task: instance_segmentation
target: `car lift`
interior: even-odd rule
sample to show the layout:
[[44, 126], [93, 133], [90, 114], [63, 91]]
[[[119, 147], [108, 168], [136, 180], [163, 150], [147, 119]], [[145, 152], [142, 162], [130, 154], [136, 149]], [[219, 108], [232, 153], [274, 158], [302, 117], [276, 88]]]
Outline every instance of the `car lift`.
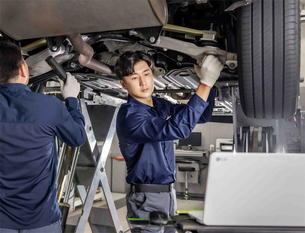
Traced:
[[233, 107], [233, 120], [234, 138], [235, 152], [251, 152], [274, 153], [279, 152], [286, 153], [284, 152], [305, 153], [305, 111], [301, 111], [298, 109], [294, 116], [289, 119], [255, 119], [249, 118], [243, 113], [240, 99], [238, 93], [236, 93], [234, 88], [232, 88], [231, 92]]

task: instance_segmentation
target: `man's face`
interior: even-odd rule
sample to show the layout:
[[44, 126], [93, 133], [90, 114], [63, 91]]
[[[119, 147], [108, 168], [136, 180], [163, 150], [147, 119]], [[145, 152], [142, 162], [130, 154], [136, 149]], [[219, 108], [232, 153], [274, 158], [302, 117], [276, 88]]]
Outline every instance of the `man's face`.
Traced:
[[144, 61], [140, 61], [134, 65], [134, 73], [128, 76], [124, 76], [124, 81], [120, 80], [121, 84], [124, 89], [128, 90], [129, 95], [141, 102], [145, 102], [147, 100], [151, 99], [151, 97], [153, 90], [154, 84], [153, 75], [151, 70], [147, 63]]

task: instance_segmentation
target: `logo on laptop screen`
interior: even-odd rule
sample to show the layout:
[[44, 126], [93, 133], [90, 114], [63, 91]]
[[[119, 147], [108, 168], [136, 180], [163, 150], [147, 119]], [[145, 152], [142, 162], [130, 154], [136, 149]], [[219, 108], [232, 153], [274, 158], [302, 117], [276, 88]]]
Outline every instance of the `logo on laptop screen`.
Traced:
[[216, 161], [227, 161], [227, 158], [224, 158], [218, 157], [217, 156]]

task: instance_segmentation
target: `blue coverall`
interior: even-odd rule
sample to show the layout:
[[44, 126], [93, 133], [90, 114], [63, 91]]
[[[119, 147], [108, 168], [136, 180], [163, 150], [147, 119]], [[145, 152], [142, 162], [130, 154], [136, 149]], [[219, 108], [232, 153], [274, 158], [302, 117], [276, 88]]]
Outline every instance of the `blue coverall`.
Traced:
[[78, 147], [84, 144], [86, 137], [84, 126], [85, 125], [84, 118], [80, 110], [78, 101], [75, 97], [70, 97], [65, 100], [65, 105], [58, 99], [54, 97], [33, 92], [26, 85], [15, 83], [0, 86], [0, 228], [19, 229], [30, 229], [37, 228], [49, 225], [59, 220], [61, 216], [56, 197], [56, 172], [58, 161], [55, 140], [55, 135], [64, 142], [73, 147]]

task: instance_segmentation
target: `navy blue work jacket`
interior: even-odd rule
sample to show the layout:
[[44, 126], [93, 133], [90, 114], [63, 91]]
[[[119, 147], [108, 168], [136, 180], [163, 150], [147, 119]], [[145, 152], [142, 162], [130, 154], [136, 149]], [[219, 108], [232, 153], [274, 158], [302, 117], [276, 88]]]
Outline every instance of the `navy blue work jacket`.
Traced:
[[215, 94], [213, 88], [206, 103], [203, 99], [202, 99], [195, 93], [186, 105], [173, 104], [163, 99], [153, 97], [153, 107], [144, 104], [129, 96], [127, 103], [122, 105], [117, 116], [117, 134], [119, 139], [120, 149], [122, 154], [125, 159], [128, 173], [126, 179], [127, 183], [132, 184], [169, 184], [175, 182], [175, 160], [173, 140], [187, 138], [197, 123], [203, 123], [207, 122], [211, 119], [213, 110]]
[[65, 100], [66, 107], [61, 101], [54, 97], [33, 92], [25, 85], [16, 83], [17, 84], [7, 84], [0, 86], [0, 227], [12, 229], [30, 229], [42, 227], [53, 223], [61, 218], [61, 215], [56, 197], [56, 172], [58, 161], [54, 135], [56, 135], [64, 142], [73, 147], [81, 146], [85, 142], [86, 136], [84, 128], [84, 118], [80, 110], [77, 98], [70, 97]]

